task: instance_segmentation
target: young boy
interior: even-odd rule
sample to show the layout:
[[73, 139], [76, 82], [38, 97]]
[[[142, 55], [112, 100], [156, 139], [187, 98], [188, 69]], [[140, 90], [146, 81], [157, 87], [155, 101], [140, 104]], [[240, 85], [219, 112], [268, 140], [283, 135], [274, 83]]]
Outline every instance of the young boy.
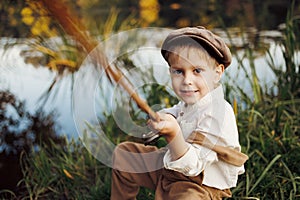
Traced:
[[161, 53], [169, 65], [173, 90], [181, 101], [171, 108], [164, 109], [158, 113], [160, 121], [148, 120], [148, 126], [165, 138], [168, 143], [167, 147], [158, 149], [154, 146], [146, 146], [142, 144], [131, 142], [125, 142], [118, 145], [114, 152], [113, 162], [111, 200], [135, 199], [141, 186], [155, 190], [155, 200], [190, 199], [220, 199], [231, 196], [230, 188], [236, 186], [238, 175], [244, 172], [244, 166], [235, 166], [218, 159], [217, 153], [196, 142], [197, 134], [202, 133], [214, 144], [229, 147], [240, 151], [240, 147], [235, 117], [231, 106], [224, 98], [222, 86], [219, 82], [224, 71], [231, 62], [231, 55], [230, 51], [222, 39], [203, 27], [188, 27], [172, 31], [165, 40], [162, 46]]

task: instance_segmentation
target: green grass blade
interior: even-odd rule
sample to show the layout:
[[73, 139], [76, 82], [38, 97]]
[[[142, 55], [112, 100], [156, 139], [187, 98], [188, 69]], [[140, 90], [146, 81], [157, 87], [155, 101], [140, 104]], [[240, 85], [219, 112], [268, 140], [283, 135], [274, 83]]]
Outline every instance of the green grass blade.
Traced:
[[249, 194], [247, 196], [255, 189], [265, 176], [269, 170], [273, 165], [281, 156], [282, 155], [276, 155], [269, 164], [264, 170], [261, 175], [257, 180], [250, 190], [249, 189]]

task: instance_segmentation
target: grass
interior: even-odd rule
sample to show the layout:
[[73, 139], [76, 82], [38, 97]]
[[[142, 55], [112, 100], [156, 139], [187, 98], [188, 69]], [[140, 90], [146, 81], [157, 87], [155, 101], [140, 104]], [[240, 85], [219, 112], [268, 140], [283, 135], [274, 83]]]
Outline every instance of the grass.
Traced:
[[[283, 31], [283, 37], [277, 47], [281, 48], [284, 59], [284, 65], [279, 66], [275, 64], [275, 57], [272, 56], [272, 52], [267, 52], [267, 56], [268, 66], [255, 66], [254, 62], [254, 50], [250, 47], [246, 48], [244, 55], [235, 54], [239, 65], [239, 70], [246, 72], [245, 82], [248, 82], [251, 87], [252, 94], [247, 93], [237, 84], [226, 84], [227, 98], [232, 100], [239, 99], [237, 118], [240, 135], [240, 140], [242, 145], [243, 151], [249, 155], [249, 160], [246, 164], [246, 173], [241, 176], [237, 187], [232, 191], [236, 199], [242, 198], [249, 199], [253, 198], [266, 199], [296, 199], [300, 197], [299, 192], [299, 176], [300, 172], [297, 163], [299, 163], [300, 146], [299, 135], [299, 112], [297, 108], [299, 105], [299, 60], [296, 53], [299, 49], [299, 17], [293, 17], [292, 9], [292, 5], [286, 19], [285, 28]], [[256, 71], [257, 67], [268, 67], [272, 70], [276, 77], [274, 83], [269, 88], [265, 88], [259, 81]], [[250, 70], [242, 63], [246, 57], [249, 61]]]
[[[234, 199], [272, 199], [291, 200], [300, 198], [300, 147], [299, 131], [300, 125], [300, 92], [299, 61], [295, 55], [299, 48], [299, 19], [293, 17], [291, 11], [287, 17], [286, 26], [283, 32], [283, 39], [280, 43], [285, 62], [284, 66], [276, 66], [270, 51], [268, 59], [269, 66], [276, 76], [276, 80], [272, 86], [273, 90], [265, 90], [259, 82], [255, 69], [253, 49], [247, 48], [244, 55], [240, 58], [236, 55], [242, 71], [246, 71], [242, 61], [247, 58], [250, 62], [251, 71], [247, 75], [247, 79], [250, 83], [253, 95], [250, 95], [237, 85], [226, 85], [226, 96], [230, 99], [239, 99], [236, 111], [242, 151], [249, 155], [249, 160], [245, 163], [246, 173], [240, 176], [237, 187], [232, 190]], [[109, 199], [110, 193], [110, 177], [111, 169], [94, 158], [86, 148], [78, 141], [71, 140], [66, 145], [48, 144], [42, 145], [40, 149], [32, 153], [23, 153], [21, 158], [22, 170], [24, 177], [19, 183], [21, 190], [16, 194], [8, 190], [0, 191], [1, 198], [8, 199]], [[128, 138], [126, 134], [122, 134], [116, 125], [112, 116], [106, 116], [106, 121], [102, 123], [106, 129], [105, 132], [116, 144]], [[137, 199], [154, 199], [152, 191], [142, 188]], [[162, 99], [150, 95], [147, 100], [152, 105], [162, 102], [166, 97]], [[156, 87], [151, 87], [149, 93], [154, 94], [158, 92]], [[165, 92], [163, 88], [158, 88], [159, 92]], [[175, 100], [169, 96], [171, 103]]]
[[[285, 66], [275, 66], [270, 52], [269, 65], [277, 78], [273, 86], [277, 92], [268, 92], [258, 83], [254, 65], [250, 63], [251, 71], [247, 79], [251, 84], [253, 94], [252, 98], [238, 87], [230, 89], [235, 91], [239, 96], [244, 107], [240, 109], [237, 117], [241, 143], [245, 152], [249, 155], [249, 161], [245, 164], [246, 172], [239, 180], [239, 184], [233, 191], [234, 196], [246, 198], [273, 199], [296, 199], [300, 197], [300, 171], [297, 166], [300, 161], [300, 148], [299, 131], [300, 125], [299, 121], [300, 113], [298, 107], [300, 103], [299, 83], [299, 64], [296, 63], [296, 51], [299, 51], [299, 36], [297, 35], [299, 26], [299, 19], [291, 17], [293, 13], [289, 13], [287, 18], [286, 25], [283, 34], [283, 39], [280, 44], [285, 62]], [[250, 49], [247, 49], [248, 58], [251, 59], [253, 54]]]
[[[51, 199], [107, 199], [107, 195], [109, 192], [109, 188], [104, 189], [109, 178], [110, 170], [104, 166], [95, 159], [92, 156], [88, 151], [80, 146], [76, 142], [72, 141], [68, 144], [68, 148], [62, 149], [54, 144], [50, 147], [53, 147], [50, 151], [43, 149], [38, 153], [39, 155], [29, 162], [25, 162], [24, 169], [25, 178], [24, 180], [30, 199], [38, 199], [42, 198]], [[29, 177], [36, 177], [33, 179]]]

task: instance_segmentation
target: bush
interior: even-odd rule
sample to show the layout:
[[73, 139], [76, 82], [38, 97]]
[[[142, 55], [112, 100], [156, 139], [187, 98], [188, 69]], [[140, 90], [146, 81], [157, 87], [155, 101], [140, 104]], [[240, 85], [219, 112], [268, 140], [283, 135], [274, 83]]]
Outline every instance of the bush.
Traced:
[[20, 166], [21, 155], [24, 153], [29, 154], [36, 150], [50, 145], [50, 140], [58, 144], [63, 145], [65, 144], [65, 140], [56, 134], [53, 116], [50, 114], [46, 115], [41, 109], [34, 114], [32, 114], [26, 110], [25, 104], [17, 99], [13, 94], [8, 91], [0, 91], [0, 132], [1, 130], [0, 139], [0, 180], [7, 180], [0, 182], [0, 189], [10, 189], [18, 193], [22, 187], [21, 185], [17, 186], [18, 183], [23, 177]]

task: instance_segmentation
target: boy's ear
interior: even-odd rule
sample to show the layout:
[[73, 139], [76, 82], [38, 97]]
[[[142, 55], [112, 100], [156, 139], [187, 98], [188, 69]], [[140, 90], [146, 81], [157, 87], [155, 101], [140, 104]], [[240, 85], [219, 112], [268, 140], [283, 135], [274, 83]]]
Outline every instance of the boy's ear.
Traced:
[[223, 64], [219, 64], [216, 68], [215, 71], [216, 69], [215, 83], [218, 83], [219, 82], [221, 78], [225, 68]]
[[223, 73], [225, 69], [224, 65], [223, 64], [219, 64], [216, 68], [217, 72], [219, 73]]

